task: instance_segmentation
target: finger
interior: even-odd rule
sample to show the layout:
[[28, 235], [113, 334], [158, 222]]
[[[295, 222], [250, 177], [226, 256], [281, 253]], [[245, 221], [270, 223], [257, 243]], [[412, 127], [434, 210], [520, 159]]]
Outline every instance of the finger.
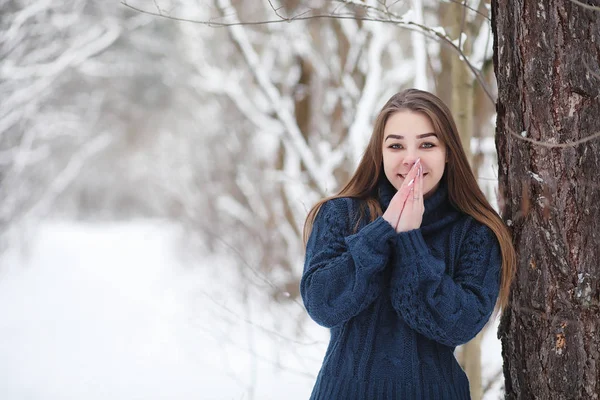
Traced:
[[408, 187], [409, 183], [415, 179], [417, 175], [418, 169], [419, 159], [415, 162], [406, 176], [402, 185], [401, 188], [406, 187]]
[[412, 219], [415, 212], [415, 205], [418, 204], [414, 202], [415, 189], [415, 185], [410, 186], [412, 187], [406, 189], [407, 194], [407, 198], [396, 228], [397, 232], [405, 231], [407, 228], [407, 224], [410, 224], [410, 220]]
[[414, 182], [410, 190], [409, 200], [414, 201], [418, 200], [419, 192], [419, 176], [417, 172], [417, 175], [414, 180]]
[[393, 197], [388, 207], [392, 212], [399, 216], [402, 210], [405, 200], [405, 196], [404, 191], [399, 190]]
[[416, 185], [417, 185], [417, 181], [416, 176], [408, 181], [408, 174], [407, 178], [392, 200], [392, 201], [396, 201], [402, 204], [406, 202], [407, 198], [409, 198], [411, 190], [415, 191], [414, 190]]
[[423, 175], [423, 171], [422, 166], [423, 165], [419, 164], [419, 171], [418, 176], [419, 184], [418, 189], [419, 187], [418, 193], [420, 194], [418, 194], [421, 204], [425, 203], [424, 202], [423, 183], [424, 180]]
[[394, 203], [394, 211], [397, 212], [398, 218], [396, 222], [396, 227], [405, 210], [408, 199], [411, 197], [411, 188], [414, 188], [414, 181], [410, 186], [402, 188], [396, 194], [392, 199], [390, 206]]
[[414, 189], [414, 194], [413, 199], [414, 201], [418, 201], [422, 200], [422, 187], [423, 181], [422, 170], [422, 166], [419, 161], [418, 159], [417, 162], [417, 172], [415, 180]]

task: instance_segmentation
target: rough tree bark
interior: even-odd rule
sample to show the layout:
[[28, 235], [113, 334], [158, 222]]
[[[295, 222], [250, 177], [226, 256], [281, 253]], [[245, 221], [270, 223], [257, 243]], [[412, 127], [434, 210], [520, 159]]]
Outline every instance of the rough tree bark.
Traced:
[[[494, 0], [492, 4], [492, 23], [494, 31], [494, 61], [498, 84], [497, 121], [496, 139], [499, 159], [500, 194], [505, 200], [501, 208], [506, 222], [511, 227], [518, 256], [517, 273], [513, 284], [511, 305], [504, 312], [499, 333], [502, 338], [506, 399], [600, 399], [600, 330], [599, 307], [600, 247], [600, 194], [598, 174], [600, 167], [600, 138], [572, 143], [600, 132], [600, 12], [567, 0], [545, 0], [537, 2], [525, 0], [504, 1]], [[600, 6], [599, 0], [581, 0], [589, 5]]]

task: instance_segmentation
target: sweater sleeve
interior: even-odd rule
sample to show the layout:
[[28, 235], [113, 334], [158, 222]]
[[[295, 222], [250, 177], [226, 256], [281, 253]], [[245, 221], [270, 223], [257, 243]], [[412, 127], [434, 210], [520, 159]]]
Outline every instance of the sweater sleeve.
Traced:
[[472, 221], [459, 250], [458, 260], [453, 278], [447, 274], [445, 262], [433, 256], [430, 252], [419, 229], [402, 233], [397, 236], [397, 254], [392, 275], [392, 288], [391, 295], [393, 307], [409, 326], [428, 338], [445, 345], [454, 347], [469, 341], [483, 328], [493, 311], [499, 291], [499, 280], [502, 261], [499, 244], [493, 232], [485, 225]]
[[306, 309], [310, 317], [320, 325], [330, 328], [343, 323], [360, 313], [381, 293], [382, 281], [382, 274], [391, 253], [393, 239], [396, 233], [392, 226], [381, 217], [366, 225], [356, 233], [352, 235], [353, 225], [351, 214], [353, 200], [349, 198], [337, 198], [324, 203], [316, 216], [307, 245], [304, 269], [300, 284], [300, 291]]

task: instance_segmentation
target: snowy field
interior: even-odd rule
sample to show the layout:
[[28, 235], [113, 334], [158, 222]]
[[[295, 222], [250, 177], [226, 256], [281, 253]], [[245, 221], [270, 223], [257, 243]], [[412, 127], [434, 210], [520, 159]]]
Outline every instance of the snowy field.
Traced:
[[[12, 249], [3, 256], [0, 266], [0, 400], [184, 399], [219, 400], [307, 399], [326, 347], [329, 332], [309, 320], [296, 324], [302, 309], [299, 303], [282, 306], [260, 307], [260, 285], [247, 292], [242, 291], [230, 260], [209, 257], [192, 261], [181, 244], [181, 232], [175, 227], [154, 220], [121, 224], [45, 223], [32, 238], [27, 249]], [[487, 331], [483, 346], [484, 380], [501, 367], [500, 348], [494, 328]], [[495, 400], [500, 398], [498, 382], [484, 399]]]

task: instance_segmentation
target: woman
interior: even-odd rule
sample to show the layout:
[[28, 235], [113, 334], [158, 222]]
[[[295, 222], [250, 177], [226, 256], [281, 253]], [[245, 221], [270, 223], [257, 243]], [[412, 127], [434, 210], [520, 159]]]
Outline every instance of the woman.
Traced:
[[439, 98], [427, 92], [410, 89], [393, 96], [385, 105], [376, 120], [372, 136], [358, 168], [346, 186], [336, 195], [321, 201], [309, 212], [305, 225], [306, 257], [300, 288], [305, 307], [312, 319], [331, 330], [331, 339], [311, 397], [315, 400], [436, 399], [469, 399], [469, 383], [453, 354], [455, 347], [470, 340], [484, 327], [494, 308], [506, 305], [515, 265], [515, 256], [508, 231], [479, 188], [465, 156], [455, 124], [449, 110]]

